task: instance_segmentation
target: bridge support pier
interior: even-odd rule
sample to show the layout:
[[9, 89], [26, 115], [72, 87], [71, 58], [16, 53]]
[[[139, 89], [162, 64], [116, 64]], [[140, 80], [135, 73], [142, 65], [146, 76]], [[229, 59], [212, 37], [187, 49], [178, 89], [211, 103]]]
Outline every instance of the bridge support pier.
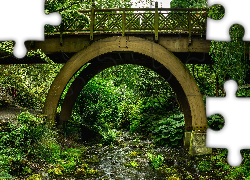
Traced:
[[184, 146], [185, 148], [189, 148], [189, 154], [194, 155], [198, 155], [211, 154], [212, 152], [212, 148], [207, 148], [206, 145], [206, 132], [201, 132], [203, 131], [194, 130], [196, 131], [186, 131], [184, 137]]

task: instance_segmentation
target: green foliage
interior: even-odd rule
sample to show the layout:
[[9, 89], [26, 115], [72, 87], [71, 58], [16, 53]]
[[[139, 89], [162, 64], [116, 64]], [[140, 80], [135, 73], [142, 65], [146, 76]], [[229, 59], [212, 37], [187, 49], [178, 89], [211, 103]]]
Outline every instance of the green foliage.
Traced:
[[54, 30], [59, 30], [63, 32], [67, 32], [70, 28], [72, 25], [72, 21], [76, 19], [78, 23], [90, 25], [90, 21], [89, 17], [84, 16], [84, 14], [78, 12], [79, 10], [90, 9], [92, 8], [92, 2], [96, 3], [95, 4], [95, 9], [117, 8], [126, 7], [126, 8], [131, 7], [131, 5], [130, 0], [125, 0], [119, 1], [121, 0], [115, 0], [111, 1], [105, 0], [90, 1], [90, 0], [86, 1], [80, 0], [54, 0], [50, 1], [45, 2], [45, 12], [48, 14], [52, 12], [58, 12], [62, 15], [62, 20], [61, 24], [57, 27], [46, 25], [45, 27], [46, 33], [53, 33], [56, 31]]
[[224, 14], [225, 14], [225, 10], [223, 6], [219, 5], [213, 5], [213, 6], [209, 8], [209, 12], [208, 17], [216, 20], [221, 20], [219, 19], [223, 18]]
[[[188, 69], [193, 76], [197, 83], [201, 92], [201, 94], [208, 96], [216, 96], [216, 75], [213, 70], [213, 65], [209, 64], [186, 64], [187, 69]], [[221, 95], [221, 90], [220, 93]]]
[[102, 143], [105, 144], [110, 145], [111, 144], [116, 140], [117, 134], [115, 130], [116, 129], [108, 129], [108, 132], [105, 132], [105, 131], [100, 134], [103, 136]]
[[205, 0], [180, 0], [182, 1], [178, 0], [172, 0], [170, 3], [170, 7], [173, 8], [198, 8], [207, 7], [207, 1]]
[[210, 160], [203, 161], [198, 164], [198, 167], [200, 171], [207, 172], [207, 173], [211, 172], [211, 169], [219, 177], [223, 177], [223, 179], [245, 179], [245, 178], [250, 176], [249, 159], [249, 150], [243, 150], [241, 151], [243, 158], [243, 160], [240, 166], [236, 167], [232, 167], [228, 164], [227, 159], [228, 153], [227, 149], [217, 149], [217, 153], [213, 153]]
[[135, 161], [131, 161], [129, 162], [132, 167], [138, 167], [139, 166], [137, 162]]
[[[246, 57], [245, 53], [246, 49], [249, 45], [248, 41], [243, 43], [242, 38], [244, 35], [244, 29], [241, 25], [235, 24], [230, 28], [229, 33], [231, 38], [231, 42], [212, 41], [210, 48], [210, 54], [214, 63], [211, 67], [210, 74], [214, 74], [216, 78], [216, 92], [217, 90], [216, 96], [224, 96], [225, 94], [223, 87], [224, 82], [229, 79], [233, 79], [237, 81], [240, 86], [244, 85], [247, 75], [249, 67]], [[217, 20], [222, 18], [225, 13], [225, 9], [219, 5], [214, 5], [209, 10], [209, 17]]]
[[45, 101], [48, 90], [58, 72], [59, 72], [62, 65], [58, 64], [31, 64], [33, 65], [27, 64], [14, 64], [12, 65], [0, 65], [0, 86], [12, 90], [13, 93], [15, 89], [15, 93], [10, 94], [14, 100], [14, 104], [18, 104], [24, 107], [35, 109], [39, 109], [43, 108], [43, 105]]
[[21, 114], [17, 116], [18, 122], [23, 125], [34, 126], [40, 123], [44, 123], [43, 122], [40, 118], [35, 117], [32, 115], [27, 111], [26, 112], [22, 112]]
[[53, 177], [63, 175], [64, 168], [63, 167], [59, 165], [59, 166], [56, 167], [52, 169], [49, 169], [48, 172], [50, 175], [51, 176], [55, 176]]
[[130, 128], [130, 132], [133, 133], [134, 133], [140, 129], [141, 124], [140, 120], [133, 120], [131, 123]]
[[4, 54], [2, 55], [8, 57], [13, 53], [13, 49], [14, 45], [12, 41], [3, 41], [5, 42], [1, 42], [0, 45], [0, 52], [1, 50]]
[[199, 170], [199, 171], [204, 172], [206, 172], [212, 170], [212, 167], [211, 162], [207, 161], [203, 161], [199, 162], [199, 164], [197, 166]]
[[9, 174], [4, 172], [0, 172], [0, 179], [14, 179], [14, 177]]
[[51, 177], [56, 177], [65, 173], [70, 172], [74, 172], [78, 165], [82, 164], [81, 160], [82, 156], [85, 151], [85, 147], [71, 148], [62, 148], [58, 141], [59, 136], [56, 131], [46, 124], [46, 120], [42, 117], [35, 117], [27, 112], [22, 112], [17, 118], [18, 122], [19, 123], [15, 125], [10, 123], [6, 123], [0, 126], [0, 167], [2, 174], [5, 173], [15, 176], [30, 174], [33, 172], [30, 166], [29, 161], [36, 162], [41, 162], [41, 161], [52, 164], [52, 168], [48, 172]]
[[33, 175], [28, 177], [27, 180], [42, 180], [42, 179], [41, 175], [37, 174], [33, 174]]
[[138, 106], [136, 112], [138, 113], [134, 113], [133, 116], [130, 116], [130, 131], [131, 133], [138, 132], [146, 134], [152, 133], [152, 131], [154, 131], [156, 126], [157, 126], [160, 119], [170, 116], [176, 113], [178, 113], [178, 110], [177, 103], [175, 103], [174, 95], [172, 91], [170, 89], [166, 96], [162, 96], [144, 97], [138, 102]]
[[215, 115], [210, 116], [207, 120], [208, 120], [208, 125], [211, 129], [215, 130], [219, 130], [223, 128], [225, 122], [222, 116], [217, 114]]
[[239, 85], [242, 85], [246, 76], [246, 73], [248, 69], [248, 65], [247, 60], [244, 55], [245, 51], [245, 44], [242, 40], [242, 38], [244, 34], [244, 29], [239, 25], [235, 25], [231, 27], [230, 31], [231, 41], [229, 42], [212, 41], [212, 43], [210, 47], [210, 54], [214, 62], [213, 67], [213, 68], [220, 80], [220, 84], [225, 82], [224, 81], [231, 78], [239, 82]]
[[[74, 108], [72, 118], [66, 128], [77, 132], [81, 131], [81, 126], [83, 126], [101, 135], [102, 135], [104, 142], [114, 141], [114, 137], [111, 129], [116, 128], [120, 128], [131, 129], [131, 132], [138, 130], [142, 131], [152, 124], [152, 121], [159, 120], [161, 115], [171, 114], [170, 110], [177, 109], [174, 98], [172, 97], [173, 93], [164, 79], [152, 71], [141, 66], [131, 65], [125, 65], [121, 66], [113, 67], [105, 70], [97, 75], [89, 81], [82, 91], [77, 100]], [[63, 94], [66, 95], [67, 88], [66, 88]], [[151, 132], [153, 129], [151, 126]]]
[[0, 169], [8, 172], [12, 175], [17, 175], [21, 173], [26, 169], [24, 165], [25, 159], [30, 158], [37, 155], [36, 154], [35, 144], [39, 142], [43, 137], [48, 128], [45, 124], [43, 119], [34, 117], [27, 112], [22, 112], [18, 117], [18, 124], [16, 125], [9, 123], [6, 124], [6, 126], [2, 127], [0, 133], [0, 155], [1, 153], [0, 159], [1, 163], [0, 164]]
[[158, 169], [159, 167], [163, 165], [164, 157], [161, 155], [156, 155], [149, 153], [147, 153], [148, 158], [151, 165], [154, 169]]
[[[112, 82], [108, 82], [104, 80], [98, 80], [97, 78], [93, 78], [84, 88], [84, 89], [78, 98], [74, 108], [73, 117], [74, 121], [79, 123], [77, 124], [89, 127], [89, 129], [94, 131], [102, 135], [109, 140], [112, 136], [113, 132], [109, 129], [112, 128], [112, 123], [114, 126], [118, 126], [118, 108], [117, 104], [121, 101], [118, 94], [113, 93], [118, 89], [112, 85]], [[107, 85], [110, 88], [106, 88]]]
[[183, 136], [185, 129], [185, 123], [183, 114], [178, 114], [180, 115], [173, 115], [168, 118], [163, 118], [160, 120], [158, 122], [155, 126], [155, 128], [153, 132], [155, 135], [155, 143], [160, 144], [158, 145], [163, 145], [176, 146], [181, 144], [182, 142]]

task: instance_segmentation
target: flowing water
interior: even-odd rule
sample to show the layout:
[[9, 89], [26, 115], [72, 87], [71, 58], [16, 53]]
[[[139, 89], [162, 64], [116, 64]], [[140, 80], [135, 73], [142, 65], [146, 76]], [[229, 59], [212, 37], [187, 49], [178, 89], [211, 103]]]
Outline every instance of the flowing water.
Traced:
[[[85, 156], [85, 162], [89, 164], [89, 168], [97, 170], [99, 173], [98, 177], [93, 178], [99, 180], [104, 179], [115, 180], [124, 179], [128, 180], [139, 179], [143, 180], [144, 179], [152, 180], [153, 179], [199, 179], [201, 176], [197, 167], [197, 163], [194, 157], [193, 158], [188, 154], [188, 150], [184, 149], [181, 147], [177, 148], [167, 147], [160, 147], [154, 146], [152, 140], [147, 139], [131, 134], [127, 132], [122, 132], [119, 137], [117, 145], [105, 146], [99, 144], [89, 145]], [[157, 169], [152, 168], [151, 164], [148, 157], [147, 153], [156, 154], [161, 154], [164, 158], [164, 167]], [[209, 176], [204, 177], [205, 180]]]

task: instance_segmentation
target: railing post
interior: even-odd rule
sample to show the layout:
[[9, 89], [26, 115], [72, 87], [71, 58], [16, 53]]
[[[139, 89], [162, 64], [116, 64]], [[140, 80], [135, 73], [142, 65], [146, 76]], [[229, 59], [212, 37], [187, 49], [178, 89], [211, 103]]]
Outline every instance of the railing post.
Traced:
[[191, 15], [189, 10], [188, 12], [188, 27], [189, 35], [188, 40], [189, 38], [189, 44], [191, 44], [191, 28], [192, 30], [191, 21]]
[[122, 36], [125, 36], [125, 32], [126, 18], [125, 9], [123, 9], [122, 20]]
[[204, 34], [206, 34], [206, 28], [208, 15], [208, 10], [206, 10], [204, 18], [205, 18], [205, 23], [204, 21], [203, 28]]
[[159, 21], [158, 6], [158, 2], [155, 2], [155, 21], [154, 25], [155, 35], [155, 40], [157, 43], [158, 39], [158, 35]]
[[94, 27], [95, 15], [95, 3], [92, 3], [91, 14], [90, 30], [90, 39], [92, 42], [93, 38]]

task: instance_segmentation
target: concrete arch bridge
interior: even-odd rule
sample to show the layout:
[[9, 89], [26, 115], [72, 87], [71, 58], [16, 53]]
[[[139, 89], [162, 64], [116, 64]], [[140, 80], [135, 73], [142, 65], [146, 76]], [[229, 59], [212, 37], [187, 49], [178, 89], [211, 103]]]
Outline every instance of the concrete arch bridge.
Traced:
[[[197, 64], [210, 63], [210, 42], [205, 40], [207, 11], [203, 9], [175, 9], [159, 8], [156, 3], [156, 8], [102, 9], [95, 9], [93, 4], [92, 9], [81, 11], [84, 17], [88, 17], [90, 22], [81, 21], [76, 19], [69, 24], [63, 24], [57, 28], [55, 33], [51, 34], [46, 34], [46, 40], [43, 42], [26, 42], [26, 47], [30, 50], [40, 49], [44, 52], [56, 63], [65, 63], [65, 64], [51, 86], [47, 96], [43, 111], [50, 121], [54, 123], [59, 100], [64, 89], [71, 78], [79, 69], [87, 63], [92, 63], [80, 73], [71, 86], [62, 105], [59, 124], [61, 124], [70, 119], [72, 110], [77, 97], [86, 83], [96, 74], [109, 67], [122, 64], [135, 64], [147, 67], [159, 74], [167, 80], [179, 99], [184, 116], [185, 122], [185, 135], [184, 142], [185, 146], [189, 148], [191, 154], [206, 154], [211, 152], [211, 148], [206, 148], [206, 135], [207, 121], [204, 102], [202, 96], [195, 80], [187, 69], [184, 64], [191, 63]], [[2, 63], [21, 63], [14, 58], [9, 58], [7, 62], [2, 61]], [[34, 60], [33, 58], [32, 63], [42, 63], [40, 59]], [[31, 63], [31, 61], [23, 59], [22, 63]]]

